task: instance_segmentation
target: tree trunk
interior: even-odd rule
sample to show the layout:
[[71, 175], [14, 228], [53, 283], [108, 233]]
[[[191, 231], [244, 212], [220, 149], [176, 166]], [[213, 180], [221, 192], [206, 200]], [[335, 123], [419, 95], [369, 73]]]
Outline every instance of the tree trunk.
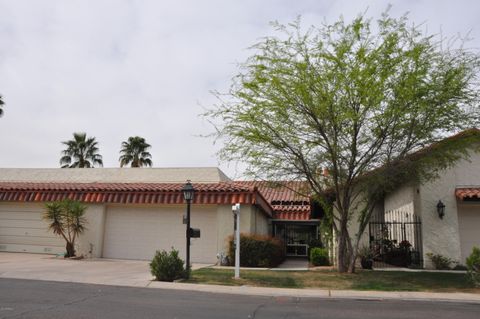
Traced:
[[348, 249], [348, 245], [347, 241], [349, 236], [347, 228], [347, 221], [341, 220], [340, 225], [338, 240], [338, 257], [337, 255], [338, 270], [341, 274], [348, 271], [349, 261], [350, 261]]
[[76, 256], [75, 255], [75, 251], [73, 243], [71, 243], [67, 241], [66, 248], [66, 253], [65, 257], [67, 258]]
[[351, 252], [349, 258], [348, 274], [349, 273], [354, 273], [355, 271], [356, 263], [357, 255], [356, 257], [356, 252]]

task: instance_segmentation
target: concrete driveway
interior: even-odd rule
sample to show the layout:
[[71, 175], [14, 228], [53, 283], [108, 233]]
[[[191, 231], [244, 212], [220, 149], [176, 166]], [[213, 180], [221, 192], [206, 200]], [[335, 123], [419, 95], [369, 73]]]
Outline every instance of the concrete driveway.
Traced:
[[[84, 283], [101, 284], [125, 286], [146, 287], [150, 284], [153, 278], [150, 273], [149, 265], [149, 261], [106, 259], [92, 259], [74, 260], [66, 259], [49, 255], [18, 253], [6, 253], [2, 252], [0, 255], [0, 278], [6, 278], [27, 279]], [[205, 264], [193, 264], [191, 269], [195, 269], [210, 266]]]

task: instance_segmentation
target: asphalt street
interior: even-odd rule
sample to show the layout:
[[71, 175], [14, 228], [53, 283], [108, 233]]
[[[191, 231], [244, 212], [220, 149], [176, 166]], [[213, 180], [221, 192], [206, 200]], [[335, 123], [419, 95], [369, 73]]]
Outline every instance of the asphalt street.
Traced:
[[211, 319], [220, 318], [373, 318], [411, 318], [436, 319], [447, 318], [478, 319], [480, 315], [480, 304], [471, 303], [391, 300], [365, 300], [246, 296], [147, 288], [137, 288], [84, 284], [13, 279], [0, 279], [0, 318], [100, 318], [104, 319], [115, 318], [207, 318]]

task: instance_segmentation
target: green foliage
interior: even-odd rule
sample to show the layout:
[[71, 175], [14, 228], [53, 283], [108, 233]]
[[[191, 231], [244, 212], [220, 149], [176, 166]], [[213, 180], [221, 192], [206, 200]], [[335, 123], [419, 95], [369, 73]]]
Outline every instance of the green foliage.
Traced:
[[463, 271], [468, 271], [468, 267], [464, 265], [460, 264], [455, 265], [452, 269], [452, 270]]
[[147, 151], [151, 146], [150, 144], [146, 143], [145, 139], [136, 135], [135, 137], [129, 137], [127, 141], [122, 142], [122, 147], [120, 153], [121, 155], [119, 159], [121, 168], [126, 165], [131, 164], [131, 167], [135, 167], [152, 166], [151, 154]]
[[313, 238], [308, 242], [309, 248], [324, 248], [324, 245], [320, 238], [318, 239]]
[[310, 262], [315, 266], [326, 266], [330, 265], [329, 258], [328, 250], [324, 248], [312, 248], [310, 251]]
[[66, 252], [65, 257], [71, 257], [75, 256], [75, 242], [79, 235], [85, 231], [85, 226], [87, 222], [84, 216], [86, 208], [87, 207], [77, 201], [66, 199], [64, 200], [45, 204], [46, 211], [44, 212], [43, 219], [49, 222], [49, 229], [55, 234], [62, 237], [66, 242]]
[[333, 270], [309, 271], [282, 271], [260, 270], [242, 270], [240, 279], [233, 278], [234, 271], [230, 269], [203, 268], [192, 272], [190, 282], [201, 284], [211, 284], [266, 287], [293, 288], [301, 288], [361, 290], [394, 291], [463, 292], [472, 292], [473, 285], [464, 274], [454, 273], [420, 271], [416, 272], [396, 271], [362, 271], [355, 275], [343, 274]]
[[430, 259], [433, 264], [435, 269], [440, 270], [450, 270], [453, 263], [457, 263], [454, 260], [448, 257], [439, 254], [427, 253], [427, 257]]
[[150, 265], [151, 273], [158, 281], [166, 281], [171, 282], [178, 279], [182, 278], [185, 274], [184, 262], [179, 256], [179, 252], [172, 247], [170, 253], [164, 250], [160, 251], [157, 251]]
[[[285, 260], [285, 249], [283, 243], [279, 240], [275, 238], [266, 236], [257, 235], [241, 234], [240, 239], [240, 265], [244, 267], [276, 267]], [[228, 256], [231, 263], [233, 266], [235, 263], [235, 249], [232, 235], [228, 240], [229, 242], [229, 247]]]
[[[227, 94], [217, 94], [218, 104], [204, 114], [217, 124], [215, 137], [225, 142], [220, 154], [221, 160], [246, 162], [250, 176], [266, 180], [298, 179], [309, 181], [314, 198], [328, 198], [333, 192], [335, 210], [326, 210], [327, 215], [338, 211], [338, 216], [330, 216], [338, 243], [338, 261], [340, 272], [348, 267], [352, 270], [356, 244], [365, 230], [376, 202], [394, 188], [408, 180], [424, 181], [437, 177], [440, 170], [451, 166], [457, 159], [468, 157], [467, 148], [479, 151], [480, 132], [473, 129], [459, 139], [443, 142], [425, 152], [415, 153], [427, 145], [436, 143], [449, 134], [473, 127], [478, 127], [480, 123], [478, 72], [480, 68], [480, 55], [461, 46], [453, 47], [409, 23], [407, 15], [395, 20], [386, 13], [374, 21], [361, 15], [349, 23], [341, 19], [336, 23], [302, 30], [299, 21], [286, 26], [274, 23], [279, 36], [267, 36], [253, 47], [253, 54], [245, 62]], [[349, 223], [355, 211], [359, 212], [359, 231], [350, 235]], [[320, 174], [322, 168], [328, 169], [329, 175]]]
[[3, 114], [3, 108], [4, 102], [1, 95], [0, 96], [0, 118]]
[[368, 260], [373, 259], [375, 256], [374, 252], [369, 246], [365, 245], [361, 247], [360, 247], [358, 251], [358, 257], [362, 258], [360, 259]]
[[473, 247], [472, 252], [469, 257], [467, 257], [466, 261], [466, 265], [468, 270], [468, 274], [471, 280], [477, 287], [480, 286], [480, 248], [476, 247]]
[[73, 140], [63, 141], [62, 144], [68, 147], [62, 151], [62, 156], [60, 160], [60, 164], [62, 168], [90, 168], [96, 165], [103, 166], [102, 156], [98, 152], [98, 143], [94, 137], [87, 138], [86, 133], [73, 133], [74, 138]]

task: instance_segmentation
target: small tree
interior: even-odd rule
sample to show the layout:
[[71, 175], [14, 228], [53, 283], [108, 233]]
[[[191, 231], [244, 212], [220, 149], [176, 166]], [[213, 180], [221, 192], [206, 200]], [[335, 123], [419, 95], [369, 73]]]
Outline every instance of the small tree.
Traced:
[[[480, 125], [478, 75], [480, 59], [478, 54], [461, 48], [449, 47], [437, 37], [426, 34], [419, 28], [410, 24], [406, 16], [396, 19], [384, 13], [374, 27], [372, 21], [361, 15], [348, 24], [341, 19], [336, 23], [302, 31], [299, 21], [286, 26], [275, 24], [280, 35], [265, 38], [253, 47], [254, 53], [242, 66], [228, 94], [217, 94], [219, 104], [205, 114], [216, 123], [216, 137], [225, 142], [220, 154], [221, 159], [229, 161], [242, 160], [248, 164], [247, 174], [259, 179], [274, 180], [294, 179], [307, 181], [311, 191], [310, 195], [326, 204], [325, 198], [334, 197], [333, 208], [325, 207], [327, 220], [331, 220], [337, 243], [337, 264], [340, 272], [354, 272], [360, 240], [376, 204], [386, 193], [407, 180], [424, 181], [437, 177], [439, 171], [468, 156], [468, 149], [478, 150], [480, 130], [470, 130], [455, 139], [444, 140], [447, 135]], [[359, 230], [352, 234], [351, 222], [358, 219]], [[425, 152], [416, 152], [431, 144], [436, 145]], [[322, 169], [328, 169], [328, 175], [322, 174]]]
[[49, 203], [45, 204], [46, 211], [43, 216], [44, 220], [49, 221], [49, 229], [55, 234], [62, 237], [66, 242], [66, 252], [65, 257], [71, 257], [75, 256], [75, 242], [78, 237], [85, 229], [86, 220], [84, 216], [86, 207], [79, 202], [66, 199], [66, 200]]

